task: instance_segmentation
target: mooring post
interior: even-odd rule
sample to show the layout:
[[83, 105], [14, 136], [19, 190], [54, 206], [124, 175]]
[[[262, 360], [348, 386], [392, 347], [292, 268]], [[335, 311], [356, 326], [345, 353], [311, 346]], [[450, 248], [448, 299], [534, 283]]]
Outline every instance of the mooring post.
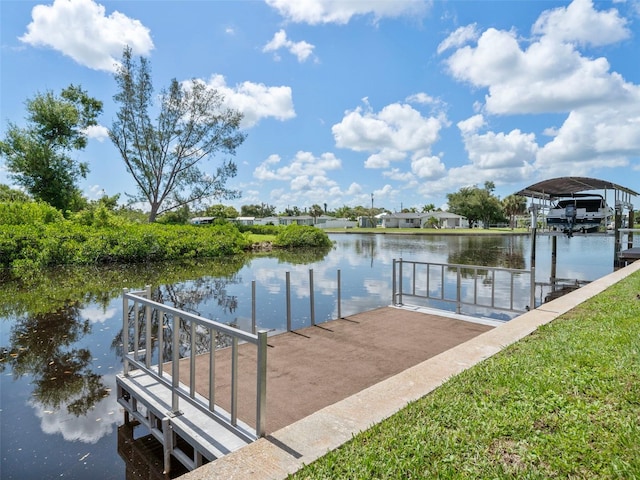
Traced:
[[531, 267], [531, 274], [530, 272], [531, 277], [530, 282], [531, 282], [530, 289], [530, 310], [536, 309], [535, 304], [535, 267]]
[[537, 225], [537, 220], [538, 206], [533, 202], [530, 208], [531, 214], [531, 268], [535, 267], [536, 263], [536, 247]]
[[[634, 216], [634, 211], [632, 206], [629, 210], [628, 217], [628, 223], [627, 227], [633, 230], [635, 221]], [[633, 231], [631, 230], [627, 232], [628, 237], [627, 240], [627, 248], [629, 249], [633, 248]]]
[[551, 263], [551, 276], [550, 281], [552, 285], [552, 291], [555, 291], [556, 277], [557, 255], [557, 236], [552, 234], [552, 240]]
[[614, 260], [613, 265], [615, 270], [623, 266], [619, 258], [619, 254], [621, 250], [621, 234], [620, 229], [622, 225], [622, 207], [620, 204], [616, 204], [615, 208], [614, 225]]

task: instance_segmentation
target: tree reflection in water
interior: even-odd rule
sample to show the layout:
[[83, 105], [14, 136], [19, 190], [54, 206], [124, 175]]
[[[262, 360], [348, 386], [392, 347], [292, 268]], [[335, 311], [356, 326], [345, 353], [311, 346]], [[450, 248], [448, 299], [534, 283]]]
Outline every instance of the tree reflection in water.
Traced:
[[109, 394], [99, 375], [91, 369], [92, 359], [91, 352], [85, 348], [76, 348], [72, 346], [91, 331], [89, 322], [80, 318], [80, 303], [74, 303], [61, 308], [51, 313], [30, 315], [16, 321], [11, 331], [9, 347], [1, 347], [0, 373], [10, 366], [15, 380], [27, 375], [32, 376], [33, 390], [33, 397], [47, 409], [57, 410], [66, 404], [67, 412], [77, 416], [85, 415], [98, 401]]
[[[199, 316], [203, 316], [198, 307], [214, 300], [223, 313], [232, 313], [237, 309], [238, 299], [236, 295], [228, 295], [227, 286], [231, 284], [237, 284], [241, 282], [241, 277], [235, 273], [222, 278], [204, 277], [180, 284], [167, 284], [152, 288], [151, 297], [156, 302], [172, 306], [182, 311], [188, 312]], [[146, 338], [145, 318], [146, 312], [144, 306], [139, 306], [131, 305], [128, 312], [129, 324], [129, 351], [134, 351], [135, 331], [139, 332], [138, 349], [150, 349], [154, 363], [167, 360], [172, 358], [173, 348], [172, 340], [174, 329], [173, 317], [163, 314], [159, 320], [157, 311], [153, 312], [150, 343]], [[190, 323], [180, 317], [179, 322], [180, 350], [179, 354], [181, 358], [191, 356], [191, 333]], [[196, 350], [194, 354], [207, 353], [210, 349], [210, 335], [208, 330], [197, 328], [195, 332], [196, 337], [195, 342]], [[112, 347], [117, 353], [120, 358], [123, 354], [122, 345], [123, 334], [121, 330], [112, 342]], [[215, 343], [217, 349], [231, 345], [231, 338], [217, 333]], [[160, 330], [162, 335], [162, 354], [159, 359], [157, 350], [159, 343], [158, 337]], [[227, 322], [228, 325], [236, 326], [236, 322]]]

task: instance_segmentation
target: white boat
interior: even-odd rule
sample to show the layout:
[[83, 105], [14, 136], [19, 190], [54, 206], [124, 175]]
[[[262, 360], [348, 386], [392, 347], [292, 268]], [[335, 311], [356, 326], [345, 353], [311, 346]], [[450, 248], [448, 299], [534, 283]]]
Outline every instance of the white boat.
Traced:
[[614, 212], [612, 208], [607, 205], [605, 200], [601, 195], [595, 194], [576, 194], [568, 195], [560, 198], [551, 206], [546, 218], [547, 226], [564, 232], [571, 236], [573, 232], [581, 232], [585, 233], [590, 232], [597, 231], [601, 226], [606, 227], [613, 218]]

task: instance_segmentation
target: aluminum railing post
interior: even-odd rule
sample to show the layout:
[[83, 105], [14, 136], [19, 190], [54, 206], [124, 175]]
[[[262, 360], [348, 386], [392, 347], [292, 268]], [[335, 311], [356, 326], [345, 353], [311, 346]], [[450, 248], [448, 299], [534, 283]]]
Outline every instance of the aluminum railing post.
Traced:
[[[145, 303], [145, 364], [147, 368], [151, 368], [152, 342], [152, 327], [151, 323], [152, 319], [152, 310], [151, 305]], [[145, 289], [145, 293], [147, 297], [147, 299], [151, 299], [151, 286], [147, 285]]]
[[191, 398], [195, 398], [196, 358], [196, 324], [192, 319], [190, 322], [190, 359], [189, 386], [190, 394]]
[[286, 320], [287, 332], [290, 332], [292, 330], [291, 319], [291, 307], [290, 284], [290, 273], [288, 270], [286, 273]]
[[257, 409], [256, 414], [256, 434], [259, 438], [265, 436], [266, 418], [266, 410], [267, 366], [267, 330], [260, 330], [258, 333], [258, 340], [257, 347], [258, 351], [257, 356], [257, 394], [256, 405]]
[[238, 338], [234, 336], [232, 342], [232, 367], [231, 390], [231, 423], [233, 426], [237, 426], [237, 418], [238, 410], [237, 406], [238, 394]]
[[180, 319], [177, 315], [173, 315], [172, 347], [172, 408], [171, 413], [174, 415], [178, 415], [179, 409], [179, 397], [177, 391], [179, 387], [179, 341]]
[[394, 305], [396, 304], [396, 260], [394, 257], [392, 264], [392, 300], [391, 304]]
[[210, 328], [209, 331], [210, 338], [209, 341], [210, 354], [209, 363], [209, 410], [213, 412], [215, 409], [215, 363], [216, 341], [215, 329]]
[[341, 307], [341, 271], [339, 268], [337, 271], [337, 301], [338, 319], [342, 318]]
[[457, 266], [457, 275], [456, 296], [456, 313], [459, 314], [461, 313], [461, 273], [460, 266]]
[[128, 359], [129, 351], [129, 317], [128, 300], [127, 295], [129, 290], [125, 287], [123, 290], [123, 313], [122, 311], [123, 319], [123, 373], [125, 376], [129, 376], [129, 363]]
[[309, 269], [309, 275], [310, 307], [310, 315], [311, 325], [315, 327], [315, 310], [314, 293], [313, 270], [314, 269]]
[[251, 309], [252, 329], [252, 333], [256, 334], [256, 282], [254, 279], [251, 284], [251, 290], [252, 300]]
[[398, 278], [398, 304], [401, 305], [403, 304], [403, 297], [402, 299], [403, 293], [403, 259], [401, 258], [399, 259]]

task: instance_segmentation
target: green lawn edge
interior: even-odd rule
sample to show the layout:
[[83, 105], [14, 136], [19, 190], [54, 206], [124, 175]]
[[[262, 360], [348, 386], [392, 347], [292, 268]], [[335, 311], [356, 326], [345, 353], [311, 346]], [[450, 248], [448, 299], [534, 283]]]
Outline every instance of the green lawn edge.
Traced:
[[640, 272], [636, 272], [492, 357], [452, 378], [439, 388], [382, 422], [355, 436], [347, 443], [288, 477], [293, 480], [330, 479], [490, 479], [513, 478], [542, 479], [554, 478], [607, 479], [640, 479], [640, 286]]

